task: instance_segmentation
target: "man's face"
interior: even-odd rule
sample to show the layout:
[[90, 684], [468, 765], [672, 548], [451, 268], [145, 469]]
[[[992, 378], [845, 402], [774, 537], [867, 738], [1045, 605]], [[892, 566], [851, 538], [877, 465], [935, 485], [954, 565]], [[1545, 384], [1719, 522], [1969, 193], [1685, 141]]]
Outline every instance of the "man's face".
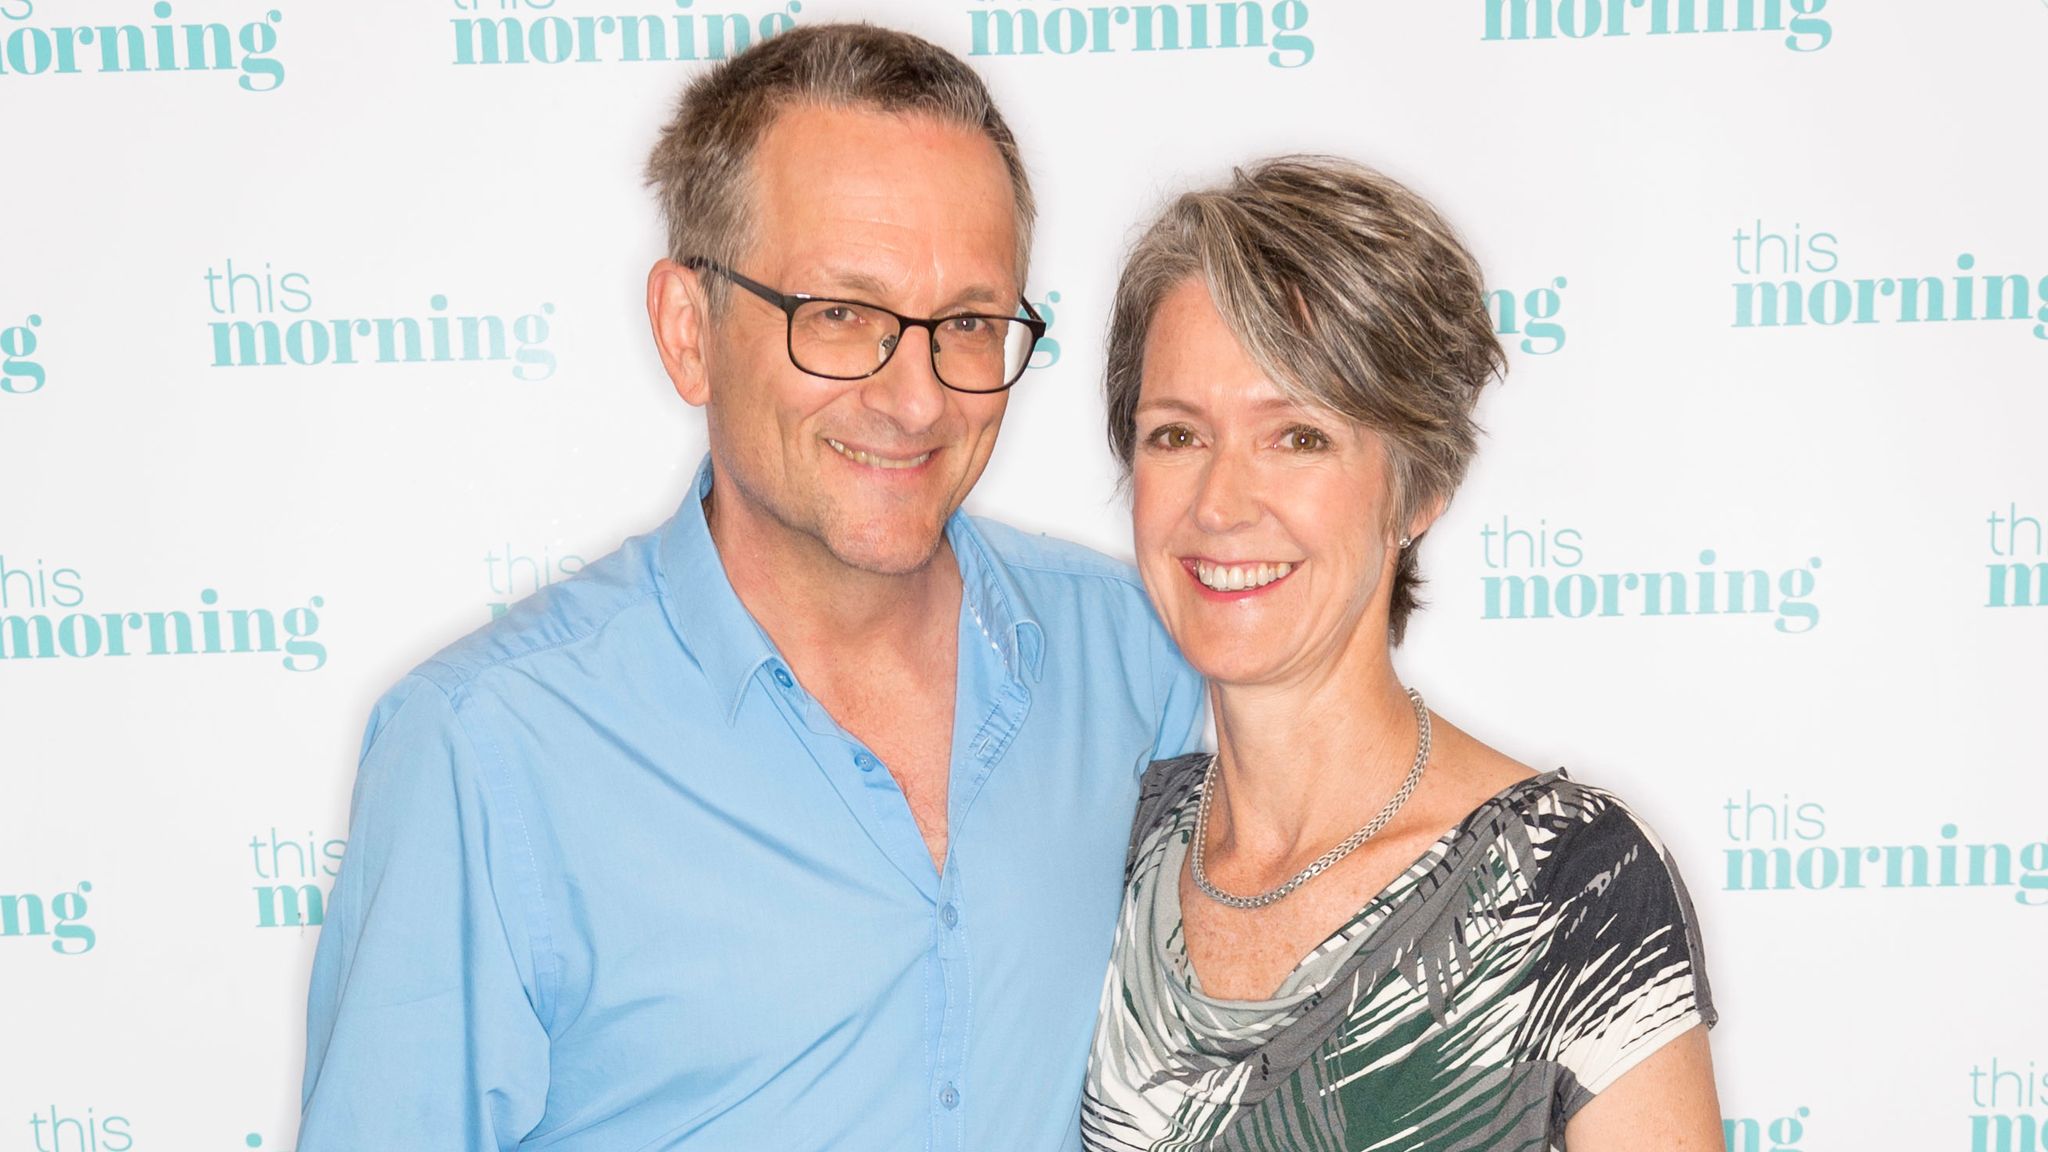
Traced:
[[[968, 395], [944, 388], [932, 371], [927, 331], [907, 328], [893, 357], [877, 375], [853, 382], [819, 378], [796, 368], [787, 354], [785, 314], [751, 294], [731, 286], [727, 309], [704, 342], [710, 440], [722, 483], [714, 502], [724, 529], [776, 534], [802, 548], [820, 547], [845, 566], [881, 574], [904, 574], [925, 566], [940, 545], [946, 520], [961, 504], [989, 459], [1005, 409], [1006, 395]], [[735, 270], [782, 292], [855, 299], [921, 318], [969, 311], [1011, 314], [1018, 295], [1014, 206], [1008, 173], [994, 145], [977, 132], [923, 118], [844, 109], [795, 108], [781, 114], [762, 139], [754, 159], [754, 245]]]

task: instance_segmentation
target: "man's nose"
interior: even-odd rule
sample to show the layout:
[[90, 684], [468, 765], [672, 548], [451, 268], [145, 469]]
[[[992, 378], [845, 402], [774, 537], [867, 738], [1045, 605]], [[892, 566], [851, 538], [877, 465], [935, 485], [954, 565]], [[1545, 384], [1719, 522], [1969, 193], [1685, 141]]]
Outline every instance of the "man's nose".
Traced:
[[922, 330], [914, 337], [912, 329], [906, 328], [893, 336], [884, 339], [884, 348], [891, 356], [880, 372], [862, 382], [861, 398], [864, 405], [888, 417], [905, 431], [915, 433], [927, 430], [941, 418], [947, 406], [946, 389], [935, 374], [931, 353], [931, 333]]

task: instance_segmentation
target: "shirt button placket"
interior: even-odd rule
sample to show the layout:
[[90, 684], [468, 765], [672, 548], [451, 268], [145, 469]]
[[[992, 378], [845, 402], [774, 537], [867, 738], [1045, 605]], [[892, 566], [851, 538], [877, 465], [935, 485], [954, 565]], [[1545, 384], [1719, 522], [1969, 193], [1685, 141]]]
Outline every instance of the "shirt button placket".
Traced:
[[933, 910], [936, 927], [935, 940], [942, 991], [941, 1026], [937, 1065], [934, 1069], [936, 1111], [932, 1152], [969, 1152], [964, 1146], [964, 1125], [960, 1108], [963, 1094], [959, 1086], [964, 1070], [970, 1020], [971, 993], [965, 946], [963, 919], [955, 877], [949, 872], [942, 881], [939, 902]]

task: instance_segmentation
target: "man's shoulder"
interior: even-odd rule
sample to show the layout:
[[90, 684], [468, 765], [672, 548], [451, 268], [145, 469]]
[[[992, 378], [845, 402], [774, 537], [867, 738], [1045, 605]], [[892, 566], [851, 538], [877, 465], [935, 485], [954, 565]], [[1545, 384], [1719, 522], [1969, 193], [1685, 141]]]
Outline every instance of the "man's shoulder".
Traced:
[[411, 677], [431, 682], [454, 700], [499, 669], [517, 665], [528, 676], [552, 661], [579, 661], [583, 649], [605, 635], [614, 624], [638, 610], [659, 612], [659, 589], [656, 560], [656, 533], [629, 538], [617, 550], [513, 604], [504, 614], [445, 647], [412, 670]]
[[1119, 592], [1133, 592], [1143, 598], [1145, 589], [1133, 566], [1081, 544], [1040, 533], [1029, 532], [988, 518], [969, 517], [974, 528], [1001, 564], [1021, 578], [1086, 586], [1093, 584], [1112, 586]]

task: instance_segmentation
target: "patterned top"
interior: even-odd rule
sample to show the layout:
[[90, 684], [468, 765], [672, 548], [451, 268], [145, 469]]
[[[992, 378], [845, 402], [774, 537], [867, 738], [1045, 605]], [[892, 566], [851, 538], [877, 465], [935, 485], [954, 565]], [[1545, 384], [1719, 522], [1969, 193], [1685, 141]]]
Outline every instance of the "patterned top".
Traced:
[[1145, 777], [1126, 872], [1125, 898], [1087, 1076], [1082, 1119], [1084, 1146], [1101, 1152], [1166, 1149], [1248, 1152], [1562, 1152], [1565, 1123], [1580, 1107], [1651, 1053], [1698, 1024], [1715, 1021], [1692, 906], [1668, 854], [1650, 830], [1614, 796], [1554, 771], [1516, 783], [1481, 805], [1307, 958], [1269, 1001], [1225, 1001], [1206, 996], [1188, 960], [1181, 931], [1179, 883], [1208, 757], [1193, 755], [1155, 763]]

